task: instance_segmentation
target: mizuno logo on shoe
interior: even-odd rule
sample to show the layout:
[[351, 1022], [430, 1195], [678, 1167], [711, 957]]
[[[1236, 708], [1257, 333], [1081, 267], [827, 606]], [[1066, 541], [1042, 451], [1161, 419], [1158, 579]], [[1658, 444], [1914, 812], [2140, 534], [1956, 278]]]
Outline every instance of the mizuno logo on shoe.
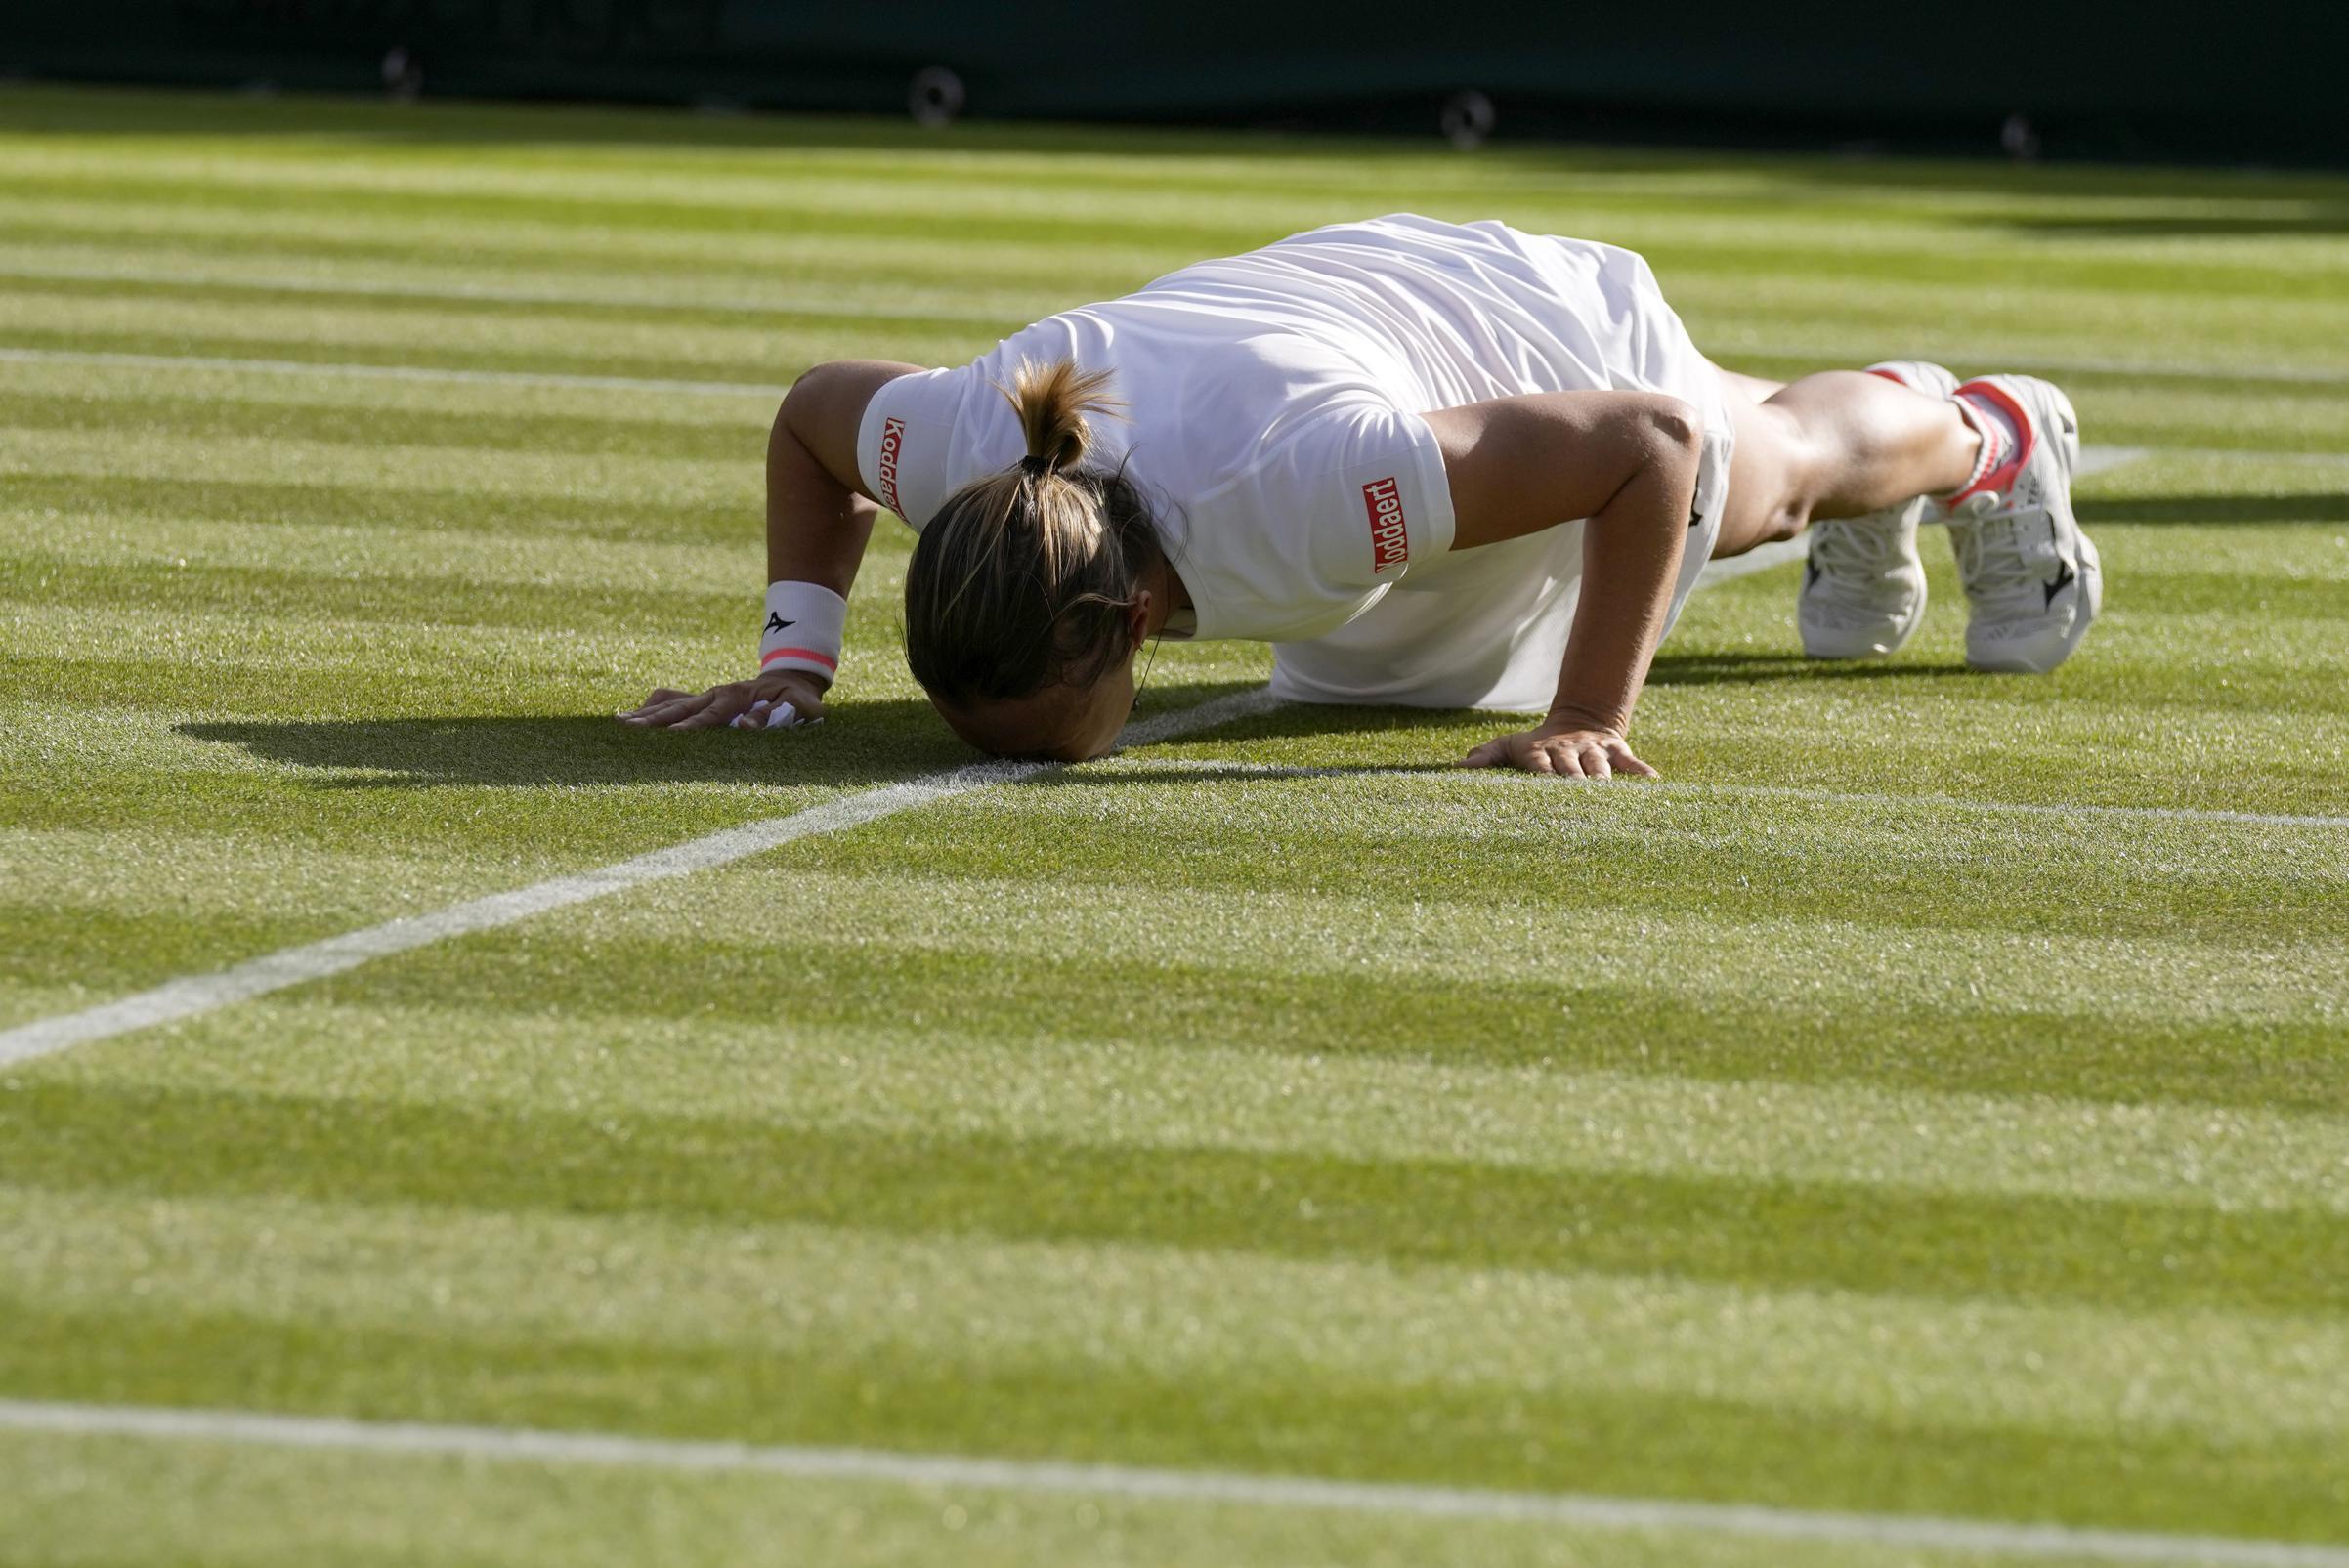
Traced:
[[2056, 577], [2042, 585], [2046, 603], [2049, 607], [2058, 593], [2075, 580], [2076, 574], [2071, 562], [2059, 560], [2059, 572]]

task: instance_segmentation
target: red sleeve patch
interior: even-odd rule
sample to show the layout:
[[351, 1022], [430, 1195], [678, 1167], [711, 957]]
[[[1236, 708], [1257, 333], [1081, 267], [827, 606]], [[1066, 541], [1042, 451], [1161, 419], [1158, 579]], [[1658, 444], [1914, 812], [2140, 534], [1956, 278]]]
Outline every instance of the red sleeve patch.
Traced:
[[1362, 489], [1368, 516], [1373, 553], [1373, 572], [1378, 574], [1408, 563], [1408, 530], [1396, 477], [1389, 476], [1364, 484]]

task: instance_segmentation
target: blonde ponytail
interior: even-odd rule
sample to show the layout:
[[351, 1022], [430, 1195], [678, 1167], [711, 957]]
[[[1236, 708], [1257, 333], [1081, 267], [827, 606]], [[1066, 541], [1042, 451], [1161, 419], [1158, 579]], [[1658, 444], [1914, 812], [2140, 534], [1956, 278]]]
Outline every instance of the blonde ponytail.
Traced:
[[1095, 413], [1121, 417], [1122, 405], [1106, 393], [1112, 378], [1108, 371], [1082, 371], [1072, 360], [1065, 359], [1046, 364], [1025, 359], [1018, 364], [1011, 388], [997, 387], [1011, 403], [1023, 433], [1029, 465], [1041, 462], [1046, 472], [1078, 468], [1092, 441], [1088, 415]]
[[1138, 492], [1123, 475], [1085, 465], [1094, 445], [1093, 416], [1123, 417], [1106, 371], [1086, 371], [1066, 359], [1048, 363], [1022, 360], [1004, 394], [1020, 425], [1026, 456], [1009, 468], [973, 482], [952, 495], [922, 530], [908, 572], [906, 632], [909, 665], [931, 696], [952, 705], [1027, 697], [1052, 684], [1090, 685], [1132, 650], [1124, 613], [1133, 602], [1142, 570], [1163, 552]]

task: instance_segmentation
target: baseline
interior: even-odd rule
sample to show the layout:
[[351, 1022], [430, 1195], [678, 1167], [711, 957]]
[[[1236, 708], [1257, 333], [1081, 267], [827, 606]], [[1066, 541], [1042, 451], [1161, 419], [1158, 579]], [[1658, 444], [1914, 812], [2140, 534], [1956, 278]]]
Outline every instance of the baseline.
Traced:
[[1829, 1543], [2132, 1564], [2194, 1564], [2208, 1568], [2349, 1568], [2349, 1547], [1920, 1515], [1875, 1514], [1569, 1493], [1505, 1492], [1425, 1485], [815, 1447], [645, 1438], [618, 1434], [398, 1422], [230, 1411], [0, 1400], [0, 1429], [32, 1433], [214, 1442], [293, 1449], [766, 1475], [1022, 1493], [1557, 1524], [1604, 1530], [1687, 1531], [1815, 1544]]

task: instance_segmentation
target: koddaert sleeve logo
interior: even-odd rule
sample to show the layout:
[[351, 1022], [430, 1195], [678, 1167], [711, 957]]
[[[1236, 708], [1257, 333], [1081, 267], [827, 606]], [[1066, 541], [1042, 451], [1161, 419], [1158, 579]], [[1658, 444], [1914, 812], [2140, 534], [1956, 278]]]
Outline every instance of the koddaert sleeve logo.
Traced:
[[1407, 526], [1397, 481], [1393, 476], [1368, 482], [1362, 487], [1371, 531], [1374, 575], [1408, 563]]
[[902, 518], [907, 516], [900, 501], [896, 484], [899, 458], [904, 442], [906, 428], [903, 420], [894, 417], [886, 419], [880, 443], [876, 476], [880, 498], [888, 508]]

